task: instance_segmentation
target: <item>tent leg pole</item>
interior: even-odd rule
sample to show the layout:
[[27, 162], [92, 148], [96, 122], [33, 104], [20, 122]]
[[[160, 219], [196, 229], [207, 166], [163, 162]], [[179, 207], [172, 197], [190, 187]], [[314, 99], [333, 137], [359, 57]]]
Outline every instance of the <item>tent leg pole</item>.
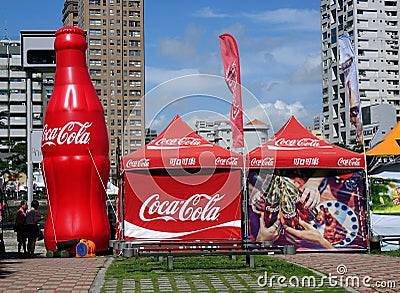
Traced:
[[124, 183], [125, 177], [123, 173], [122, 175], [121, 190], [120, 195], [121, 193], [120, 202], [120, 207], [121, 213], [120, 211], [121, 223], [121, 235], [123, 241], [125, 239], [125, 235], [124, 212]]
[[244, 222], [243, 226], [244, 234], [245, 238], [250, 238], [248, 224], [248, 197], [246, 183], [246, 173], [244, 170], [242, 176], [243, 180], [242, 188], [243, 194], [243, 204], [242, 208], [243, 212], [243, 218]]

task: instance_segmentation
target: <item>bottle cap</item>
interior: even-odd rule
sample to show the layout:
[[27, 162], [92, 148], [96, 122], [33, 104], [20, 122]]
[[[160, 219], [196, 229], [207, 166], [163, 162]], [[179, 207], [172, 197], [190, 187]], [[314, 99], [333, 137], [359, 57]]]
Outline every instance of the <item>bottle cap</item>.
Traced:
[[77, 27], [71, 26], [65, 26], [56, 31], [55, 35], [56, 37], [54, 44], [55, 51], [66, 49], [77, 49], [82, 51], [86, 51], [87, 45], [85, 36], [87, 35], [83, 30]]

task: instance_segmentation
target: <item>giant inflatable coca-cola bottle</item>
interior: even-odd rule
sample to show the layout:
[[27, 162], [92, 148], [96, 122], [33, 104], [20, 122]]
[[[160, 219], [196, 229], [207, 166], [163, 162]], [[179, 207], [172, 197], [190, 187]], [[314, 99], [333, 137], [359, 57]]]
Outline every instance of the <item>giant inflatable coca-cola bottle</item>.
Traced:
[[103, 109], [95, 90], [87, 70], [85, 54], [87, 46], [84, 30], [74, 27], [63, 27], [57, 31], [54, 46], [56, 53], [56, 71], [53, 92], [48, 104], [45, 115], [42, 139], [42, 146], [43, 160], [42, 167], [45, 178], [48, 195], [48, 212], [44, 230], [45, 245], [47, 250], [55, 250], [57, 243], [78, 239], [85, 239], [93, 241], [98, 252], [107, 251], [110, 234], [108, 218], [106, 212], [106, 192], [104, 188], [109, 174], [108, 138]]

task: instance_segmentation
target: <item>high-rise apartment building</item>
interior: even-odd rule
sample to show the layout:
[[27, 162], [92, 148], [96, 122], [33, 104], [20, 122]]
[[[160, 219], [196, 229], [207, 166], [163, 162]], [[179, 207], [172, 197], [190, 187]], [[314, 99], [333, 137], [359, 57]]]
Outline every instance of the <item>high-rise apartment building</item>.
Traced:
[[[27, 96], [27, 73], [22, 66], [21, 61], [21, 42], [16, 40], [11, 40], [6, 37], [0, 40], [0, 138], [0, 159], [3, 160], [10, 156], [11, 147], [16, 144], [21, 143], [26, 143], [27, 135]], [[46, 73], [32, 72], [31, 86], [32, 120], [32, 128], [40, 130], [43, 124], [43, 113], [52, 92], [54, 73]]]
[[144, 145], [145, 132], [144, 107], [144, 0], [65, 0], [63, 14], [63, 24], [77, 26], [86, 31], [88, 44], [87, 57], [88, 70], [95, 88], [104, 108], [109, 133], [110, 147], [111, 175], [115, 177], [118, 165], [117, 156], [117, 146], [121, 146], [122, 155], [128, 154]]
[[[195, 124], [195, 132], [200, 135], [205, 139], [215, 144], [228, 149], [232, 149], [232, 130], [231, 125], [229, 120], [220, 120], [212, 121], [198, 120]], [[260, 120], [255, 119], [244, 125], [244, 143], [245, 141], [244, 153], [247, 153], [257, 147], [260, 146], [268, 140], [268, 132], [270, 128], [269, 126]]]
[[400, 120], [399, 68], [399, 25], [400, 5], [397, 0], [384, 0], [380, 1], [362, 0], [321, 0], [320, 10], [321, 14], [322, 66], [322, 81], [323, 130], [324, 138], [332, 143], [339, 142], [350, 144], [354, 142], [356, 129], [350, 123], [349, 103], [346, 98], [343, 73], [339, 65], [339, 56], [338, 39], [341, 35], [346, 33], [352, 38], [355, 48], [359, 77], [359, 90], [362, 107], [366, 106], [385, 103], [392, 104], [396, 109], [397, 120]]

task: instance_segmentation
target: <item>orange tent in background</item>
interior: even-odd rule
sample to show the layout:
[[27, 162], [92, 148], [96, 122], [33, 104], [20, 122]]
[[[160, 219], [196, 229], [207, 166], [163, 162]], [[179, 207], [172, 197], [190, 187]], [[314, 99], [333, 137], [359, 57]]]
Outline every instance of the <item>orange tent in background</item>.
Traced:
[[398, 172], [398, 167], [400, 163], [400, 121], [381, 141], [370, 150], [366, 152], [368, 170], [369, 174], [373, 174], [378, 173], [382, 171], [393, 171]]
[[[368, 169], [371, 194], [372, 210], [370, 216], [370, 222], [372, 233], [383, 236], [400, 235], [400, 227], [398, 224], [400, 219], [397, 210], [396, 198], [393, 198], [393, 190], [397, 191], [400, 185], [400, 134], [400, 122], [382, 139], [382, 141], [366, 152], [368, 164]], [[387, 242], [381, 242], [381, 250], [388, 250], [399, 249], [400, 245]]]
[[373, 148], [366, 152], [367, 157], [368, 156], [381, 156], [396, 155], [400, 155], [400, 123], [398, 123], [382, 140], [382, 141], [373, 147]]

